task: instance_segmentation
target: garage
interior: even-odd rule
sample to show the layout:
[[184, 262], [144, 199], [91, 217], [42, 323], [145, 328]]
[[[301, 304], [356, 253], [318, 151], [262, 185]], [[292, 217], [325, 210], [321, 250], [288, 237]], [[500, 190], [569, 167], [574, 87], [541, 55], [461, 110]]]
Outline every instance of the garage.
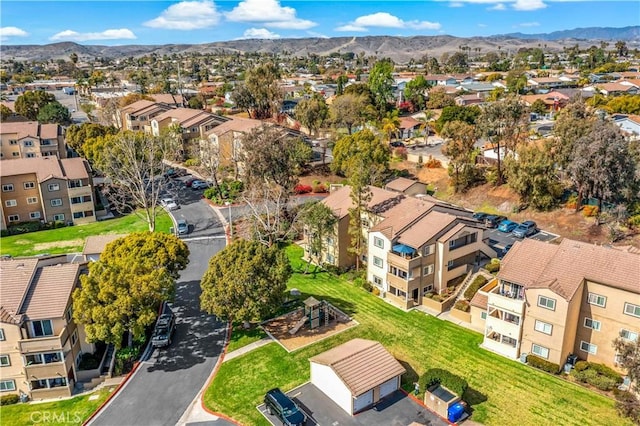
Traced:
[[379, 342], [363, 339], [354, 339], [311, 358], [311, 382], [351, 416], [370, 407], [386, 396], [390, 395], [399, 388], [401, 375], [407, 371]]

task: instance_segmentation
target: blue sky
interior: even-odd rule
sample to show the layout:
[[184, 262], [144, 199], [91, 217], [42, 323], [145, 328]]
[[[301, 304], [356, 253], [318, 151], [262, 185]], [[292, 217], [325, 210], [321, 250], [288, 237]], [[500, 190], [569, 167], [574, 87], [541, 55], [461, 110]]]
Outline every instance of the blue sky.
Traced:
[[640, 24], [640, 4], [637, 0], [621, 1], [547, 0], [459, 0], [409, 1], [353, 0], [331, 1], [230, 0], [148, 1], [57, 1], [3, 0], [0, 4], [0, 43], [5, 44], [44, 44], [62, 41], [73, 41], [84, 44], [118, 45], [127, 44], [203, 43], [244, 38], [284, 38], [389, 35], [436, 35], [445, 34], [464, 37], [503, 34], [512, 32], [535, 33], [594, 26], [621, 27]]

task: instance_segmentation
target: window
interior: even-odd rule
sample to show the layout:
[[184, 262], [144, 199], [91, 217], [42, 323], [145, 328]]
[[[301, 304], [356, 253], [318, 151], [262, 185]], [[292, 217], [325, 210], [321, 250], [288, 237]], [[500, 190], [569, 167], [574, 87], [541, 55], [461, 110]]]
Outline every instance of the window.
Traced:
[[382, 286], [383, 282], [382, 278], [379, 277], [374, 275], [373, 278], [373, 282], [378, 286]]
[[624, 329], [621, 329], [620, 336], [624, 339], [631, 341], [637, 341], [638, 337], [638, 334], [639, 333]]
[[5, 341], [5, 339], [4, 330], [0, 328], [0, 341]]
[[5, 202], [5, 206], [8, 207], [13, 207], [17, 206], [17, 201], [14, 199], [10, 199], [12, 200], [6, 200]]
[[432, 264], [425, 266], [423, 269], [423, 276], [426, 276], [432, 274], [434, 271], [434, 264]]
[[624, 313], [631, 316], [640, 317], [640, 306], [629, 303], [625, 303], [624, 308]]
[[51, 199], [50, 202], [51, 206], [54, 207], [62, 206], [63, 204], [62, 199], [58, 198], [59, 199]]
[[26, 158], [34, 158], [37, 156], [35, 155], [37, 154], [33, 153], [29, 152], [31, 153], [26, 153]]
[[552, 325], [538, 320], [535, 321], [535, 327], [534, 325], [535, 330], [541, 332], [545, 334], [551, 335], [552, 333]]
[[51, 320], [40, 320], [38, 321], [32, 321], [33, 337], [49, 336], [53, 336], [53, 329]]
[[0, 367], [10, 366], [11, 365], [9, 355], [0, 355]]
[[71, 204], [75, 204], [82, 203], [82, 197], [72, 197], [71, 200]]
[[38, 211], [36, 212], [30, 212], [30, 219], [40, 219], [41, 215], [42, 214]]
[[76, 219], [83, 218], [84, 216], [84, 212], [74, 212], [73, 214], [73, 218]]
[[0, 382], [0, 392], [5, 391], [15, 391], [15, 381], [13, 380], [3, 380], [1, 381]]
[[36, 197], [27, 197], [27, 203], [30, 204], [34, 204], [38, 203], [38, 198]]
[[8, 221], [11, 222], [19, 222], [19, 215], [9, 215], [8, 217]]
[[75, 180], [70, 180], [68, 183], [68, 188], [78, 188], [83, 186], [82, 181], [83, 180], [77, 179]]
[[18, 152], [12, 152], [12, 156], [15, 157], [19, 157], [20, 155], [20, 153]]
[[72, 306], [70, 306], [67, 310], [65, 316], [67, 320], [67, 321], [71, 321], [72, 317]]
[[374, 237], [374, 246], [380, 248], [384, 248], [384, 240], [378, 237]]
[[589, 343], [590, 342], [581, 341], [580, 348], [583, 351], [593, 355], [597, 354], [597, 346]]
[[33, 145], [33, 141], [29, 140], [25, 140], [24, 142], [24, 146], [27, 147], [32, 147]]
[[447, 264], [447, 266], [449, 270], [453, 268], [454, 266], [454, 260], [449, 260]]
[[456, 243], [456, 240], [449, 240], [449, 246], [450, 248], [455, 247]]
[[433, 284], [428, 284], [430, 285], [426, 285], [423, 289], [423, 296], [428, 294], [432, 292], [433, 290]]
[[532, 344], [532, 348], [531, 351], [532, 353], [545, 359], [548, 359], [549, 353], [549, 349], [542, 346], [536, 344]]
[[60, 185], [56, 183], [57, 184], [50, 184], [48, 185], [48, 189], [50, 192], [57, 191], [60, 189]]
[[382, 268], [383, 266], [383, 260], [380, 258], [376, 256], [373, 256], [373, 264], [377, 267]]
[[331, 254], [327, 254], [326, 259], [327, 259], [327, 263], [334, 265], [335, 263], [335, 259], [333, 255]]
[[9, 140], [9, 144], [12, 145], [17, 145], [17, 140]]
[[23, 183], [24, 189], [31, 189], [35, 188], [35, 182], [25, 182]]
[[14, 185], [12, 184], [5, 184], [3, 185], [2, 186], [2, 192], [9, 192], [14, 191]]
[[486, 311], [482, 311], [481, 314], [481, 319], [486, 320], [487, 316], [487, 312]]
[[56, 221], [64, 221], [65, 219], [65, 215], [63, 214], [57, 214], [53, 215], [53, 220]]
[[588, 303], [594, 305], [601, 307], [605, 307], [607, 298], [604, 296], [593, 293], [588, 293]]
[[425, 246], [423, 250], [423, 255], [426, 256], [427, 256], [434, 253], [435, 249], [435, 245], [434, 244], [430, 244], [432, 245]]
[[78, 333], [77, 328], [72, 335], [71, 338], [72, 347], [74, 345], [75, 345], [78, 339]]
[[538, 306], [546, 309], [555, 310], [555, 308], [556, 300], [543, 296], [539, 296], [538, 299]]
[[600, 321], [594, 320], [590, 318], [585, 318], [584, 323], [584, 327], [595, 330], [596, 331], [600, 331], [601, 327], [601, 325]]

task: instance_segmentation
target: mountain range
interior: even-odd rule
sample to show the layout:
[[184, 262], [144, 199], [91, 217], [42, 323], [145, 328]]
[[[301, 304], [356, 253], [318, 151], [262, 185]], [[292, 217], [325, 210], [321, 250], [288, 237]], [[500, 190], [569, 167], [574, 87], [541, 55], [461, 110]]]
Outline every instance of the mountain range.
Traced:
[[44, 45], [0, 45], [1, 56], [6, 60], [43, 60], [68, 59], [70, 54], [75, 52], [81, 59], [90, 60], [96, 57], [119, 58], [144, 55], [154, 53], [160, 56], [176, 53], [214, 53], [253, 52], [286, 54], [292, 56], [304, 56], [308, 54], [327, 55], [336, 52], [340, 53], [353, 52], [357, 54], [362, 53], [366, 56], [388, 57], [400, 63], [427, 55], [439, 58], [442, 54], [460, 51], [461, 46], [468, 47], [470, 52], [480, 53], [494, 51], [514, 52], [521, 48], [544, 47], [548, 52], [560, 51], [565, 47], [573, 46], [577, 44], [582, 48], [588, 47], [601, 41], [612, 42], [619, 40], [625, 40], [629, 48], [640, 47], [640, 26], [620, 28], [581, 28], [544, 34], [528, 34], [516, 33], [496, 36], [463, 38], [445, 35], [404, 37], [388, 36], [345, 37], [325, 38], [246, 39], [200, 44], [132, 45], [111, 46], [83, 45], [71, 42], [63, 42]]

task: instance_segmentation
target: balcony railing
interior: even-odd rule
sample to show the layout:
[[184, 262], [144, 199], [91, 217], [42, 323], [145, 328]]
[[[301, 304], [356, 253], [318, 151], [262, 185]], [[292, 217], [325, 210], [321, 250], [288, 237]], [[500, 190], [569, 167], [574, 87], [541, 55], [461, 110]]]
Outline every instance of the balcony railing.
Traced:
[[52, 350], [61, 350], [68, 339], [68, 334], [67, 327], [64, 327], [58, 336], [50, 336], [25, 339], [18, 341], [19, 351], [23, 353], [44, 352]]
[[387, 256], [387, 260], [390, 265], [394, 265], [403, 269], [407, 270], [411, 270], [419, 265], [421, 261], [421, 257], [418, 255], [409, 255], [401, 254], [394, 252], [389, 252]]

